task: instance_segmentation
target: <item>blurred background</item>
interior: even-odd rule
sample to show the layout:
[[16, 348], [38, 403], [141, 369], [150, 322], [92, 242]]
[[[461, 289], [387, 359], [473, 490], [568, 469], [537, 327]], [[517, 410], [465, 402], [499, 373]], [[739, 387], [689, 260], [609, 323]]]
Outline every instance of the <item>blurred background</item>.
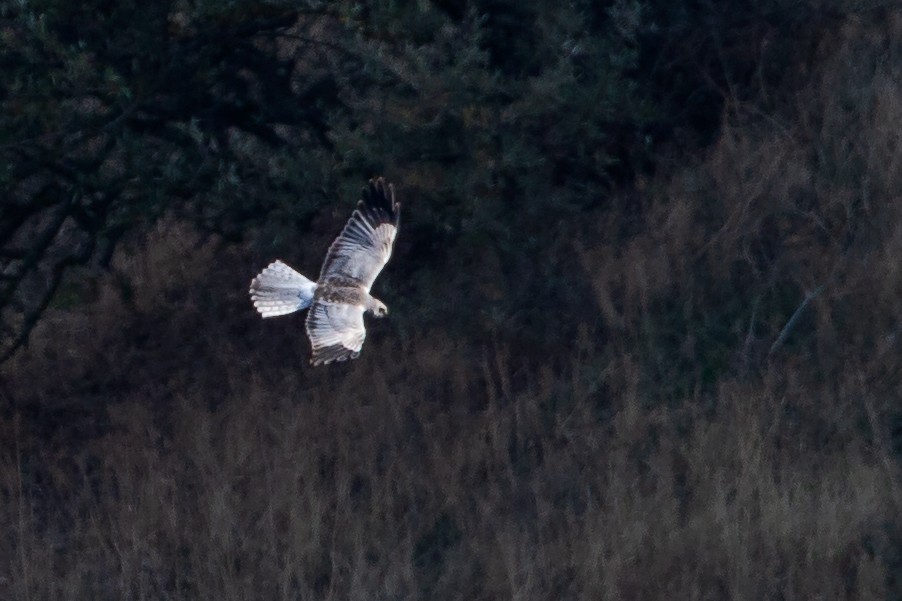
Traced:
[[[889, 1], [741, 0], [736, 2], [473, 0], [400, 0], [391, 2], [22, 0], [0, 4], [0, 563], [0, 599], [461, 599], [902, 599], [902, 379], [899, 366], [902, 289], [902, 8]], [[404, 210], [394, 255], [372, 291], [392, 309], [388, 320], [370, 320], [362, 357], [346, 364], [311, 369], [302, 314], [263, 321], [246, 298], [250, 278], [277, 257], [313, 278], [368, 178], [379, 175], [394, 183]]]

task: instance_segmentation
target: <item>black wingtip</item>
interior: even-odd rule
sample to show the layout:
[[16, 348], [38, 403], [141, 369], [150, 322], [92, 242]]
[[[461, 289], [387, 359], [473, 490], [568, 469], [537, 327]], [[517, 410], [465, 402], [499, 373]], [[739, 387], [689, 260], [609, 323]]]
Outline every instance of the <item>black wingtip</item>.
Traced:
[[339, 363], [358, 358], [360, 355], [360, 351], [355, 351], [346, 348], [339, 344], [318, 349], [314, 351], [310, 359], [311, 366], [329, 365], [337, 362]]
[[380, 221], [387, 223], [392, 223], [397, 226], [399, 218], [400, 205], [395, 198], [395, 192], [393, 184], [386, 182], [384, 178], [380, 176], [369, 180], [368, 185], [362, 189], [362, 198], [357, 206], [362, 209], [369, 209], [375, 211]]

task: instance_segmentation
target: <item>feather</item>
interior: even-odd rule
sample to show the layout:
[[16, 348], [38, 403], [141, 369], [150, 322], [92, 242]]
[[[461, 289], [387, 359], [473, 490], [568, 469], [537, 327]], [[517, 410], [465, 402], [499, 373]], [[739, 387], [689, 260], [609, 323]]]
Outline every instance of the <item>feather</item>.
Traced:
[[312, 350], [311, 364], [317, 365], [356, 358], [359, 354], [366, 335], [363, 319], [364, 308], [358, 305], [317, 301], [312, 306], [306, 319], [306, 330], [311, 342]]
[[274, 261], [252, 280], [249, 291], [254, 305], [262, 317], [266, 318], [288, 314], [309, 307], [312, 302], [317, 285], [313, 282], [281, 261]]
[[345, 227], [330, 247], [321, 269], [320, 282], [336, 278], [348, 278], [358, 281], [361, 287], [368, 292], [375, 280], [390, 257], [399, 222], [400, 204], [395, 201], [393, 186], [385, 183], [382, 178], [370, 181], [368, 186], [363, 189], [362, 198]]

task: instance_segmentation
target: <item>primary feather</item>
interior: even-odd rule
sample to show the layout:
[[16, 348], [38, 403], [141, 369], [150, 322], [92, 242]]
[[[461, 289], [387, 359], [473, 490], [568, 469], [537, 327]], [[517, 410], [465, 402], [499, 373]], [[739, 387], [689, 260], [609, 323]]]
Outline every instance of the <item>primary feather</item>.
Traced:
[[320, 281], [339, 278], [348, 278], [354, 280], [368, 292], [375, 280], [390, 257], [399, 222], [400, 204], [395, 201], [393, 185], [387, 184], [380, 178], [375, 181], [371, 180], [368, 187], [364, 188], [358, 206], [340, 234], [329, 248], [321, 270]]
[[360, 353], [366, 334], [363, 319], [364, 310], [360, 306], [338, 302], [316, 302], [310, 310], [306, 322], [306, 330], [312, 346], [311, 364], [317, 365], [356, 358]]

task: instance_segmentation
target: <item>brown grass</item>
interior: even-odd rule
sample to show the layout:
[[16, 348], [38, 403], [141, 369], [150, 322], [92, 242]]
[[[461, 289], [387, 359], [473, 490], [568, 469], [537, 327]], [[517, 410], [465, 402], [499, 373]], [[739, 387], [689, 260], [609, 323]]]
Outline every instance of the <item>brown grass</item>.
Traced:
[[[635, 356], [594, 349], [586, 339], [560, 374], [549, 367], [528, 371], [511, 348], [472, 348], [441, 334], [394, 342], [389, 334], [373, 335], [361, 360], [334, 370], [311, 370], [302, 365], [306, 347], [297, 334], [300, 319], [259, 324], [249, 310], [232, 324], [202, 315], [208, 310], [195, 298], [174, 305], [155, 302], [198, 280], [217, 254], [212, 247], [197, 248], [183, 229], [153, 235], [146, 250], [118, 264], [138, 277], [131, 308], [106, 292], [81, 319], [49, 319], [9, 372], [21, 411], [0, 424], [15, 443], [1, 460], [0, 487], [5, 500], [0, 516], [10, 544], [0, 548], [1, 574], [14, 599], [87, 598], [185, 599], [334, 598], [368, 599], [887, 598], [899, 560], [898, 516], [886, 475], [896, 462], [868, 433], [860, 371], [813, 383], [806, 365], [772, 366], [758, 379], [722, 377], [711, 394], [662, 404]], [[126, 342], [145, 320], [154, 323], [144, 342]], [[164, 343], [188, 324], [179, 347]], [[68, 399], [61, 393], [78, 382], [85, 388]], [[120, 390], [120, 396], [105, 401], [105, 389]], [[230, 339], [241, 329], [249, 341]], [[57, 377], [40, 378], [49, 366]]]
[[[557, 598], [885, 598], [890, 581], [897, 516], [878, 451], [854, 433], [835, 433], [835, 442], [814, 441], [810, 425], [793, 421], [810, 406], [848, 407], [861, 401], [854, 391], [827, 392], [766, 382], [752, 387], [732, 380], [719, 385], [714, 410], [643, 408], [630, 359], [598, 376], [615, 393], [604, 399], [581, 382], [584, 365], [572, 365], [570, 388], [547, 372], [528, 375], [510, 391], [492, 365], [485, 369], [494, 381], [483, 389], [455, 380], [455, 366], [468, 362], [459, 349], [421, 340], [386, 356], [372, 352], [343, 374], [313, 374], [285, 369], [278, 380], [236, 367], [228, 397], [212, 400], [201, 391], [176, 395], [165, 415], [137, 398], [109, 407], [109, 431], [72, 456], [46, 448], [20, 424], [3, 424], [17, 440], [15, 455], [3, 458], [4, 525], [11, 538], [2, 566], [14, 598], [181, 598], [524, 599]], [[440, 393], [463, 385], [491, 400], [480, 410], [467, 409], [465, 398]], [[486, 358], [501, 365], [513, 359], [501, 351]], [[411, 390], [411, 371], [425, 378]], [[385, 341], [369, 349], [388, 351]]]

